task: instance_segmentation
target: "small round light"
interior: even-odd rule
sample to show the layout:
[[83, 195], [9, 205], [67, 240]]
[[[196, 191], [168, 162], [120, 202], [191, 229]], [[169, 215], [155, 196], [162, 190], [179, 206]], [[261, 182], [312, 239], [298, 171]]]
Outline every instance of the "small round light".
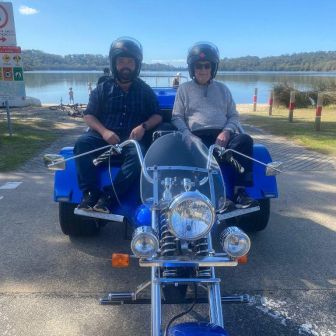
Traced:
[[135, 256], [142, 258], [150, 258], [156, 255], [159, 248], [159, 242], [154, 230], [149, 226], [141, 226], [134, 231], [133, 236], [131, 243], [131, 249]]
[[249, 252], [250, 246], [251, 245], [250, 240], [247, 234], [237, 227], [233, 226], [227, 228], [221, 233], [220, 240], [223, 249], [226, 253], [232, 257], [236, 258], [241, 257], [245, 255]]
[[186, 192], [177, 197], [171, 204], [169, 208], [169, 213], [168, 228], [177, 238], [188, 241], [203, 238], [211, 229], [215, 220], [215, 211], [209, 199], [198, 191], [194, 191], [192, 192]]

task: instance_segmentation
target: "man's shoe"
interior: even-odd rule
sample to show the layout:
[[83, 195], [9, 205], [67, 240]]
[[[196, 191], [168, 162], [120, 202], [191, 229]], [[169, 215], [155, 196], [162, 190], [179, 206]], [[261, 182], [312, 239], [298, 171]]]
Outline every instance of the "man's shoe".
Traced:
[[234, 197], [235, 207], [238, 209], [243, 209], [251, 207], [258, 206], [259, 204], [257, 200], [255, 200], [249, 196], [244, 188], [241, 188], [237, 190], [237, 192]]
[[113, 198], [112, 196], [107, 194], [103, 194], [96, 203], [93, 208], [94, 211], [103, 213], [110, 214], [113, 203]]
[[88, 211], [92, 211], [94, 206], [99, 198], [99, 194], [94, 192], [85, 192], [83, 198], [81, 202], [77, 207], [78, 209]]
[[221, 214], [230, 212], [236, 210], [236, 206], [235, 205], [230, 199], [226, 199], [226, 200], [223, 206], [223, 207], [217, 212]]

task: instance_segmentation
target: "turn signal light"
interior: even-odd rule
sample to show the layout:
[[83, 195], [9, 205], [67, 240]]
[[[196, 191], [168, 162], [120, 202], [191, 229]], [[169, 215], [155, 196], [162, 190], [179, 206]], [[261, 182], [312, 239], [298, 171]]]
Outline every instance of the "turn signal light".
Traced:
[[119, 268], [124, 268], [129, 267], [129, 259], [130, 259], [128, 254], [114, 253], [112, 255], [112, 267]]
[[246, 255], [239, 257], [235, 260], [237, 260], [238, 264], [247, 264], [248, 260], [248, 256], [246, 253]]

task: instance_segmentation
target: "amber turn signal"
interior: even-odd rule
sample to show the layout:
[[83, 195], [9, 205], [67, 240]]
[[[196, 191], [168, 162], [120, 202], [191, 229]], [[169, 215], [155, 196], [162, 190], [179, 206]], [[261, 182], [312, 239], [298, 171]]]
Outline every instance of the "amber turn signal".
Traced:
[[248, 256], [246, 253], [246, 255], [239, 257], [235, 260], [237, 260], [238, 264], [247, 264], [248, 260]]
[[112, 255], [112, 267], [119, 268], [125, 268], [129, 266], [129, 256], [128, 254], [114, 253]]

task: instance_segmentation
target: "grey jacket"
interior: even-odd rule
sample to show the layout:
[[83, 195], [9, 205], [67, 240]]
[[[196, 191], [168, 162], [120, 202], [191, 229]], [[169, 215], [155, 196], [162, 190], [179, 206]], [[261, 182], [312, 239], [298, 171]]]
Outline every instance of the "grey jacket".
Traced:
[[223, 83], [213, 80], [207, 85], [199, 85], [194, 80], [181, 84], [178, 89], [173, 109], [172, 120], [173, 125], [181, 132], [188, 130], [193, 131], [204, 129], [218, 129], [229, 130], [232, 132], [236, 132], [240, 129], [239, 115], [229, 89]]

